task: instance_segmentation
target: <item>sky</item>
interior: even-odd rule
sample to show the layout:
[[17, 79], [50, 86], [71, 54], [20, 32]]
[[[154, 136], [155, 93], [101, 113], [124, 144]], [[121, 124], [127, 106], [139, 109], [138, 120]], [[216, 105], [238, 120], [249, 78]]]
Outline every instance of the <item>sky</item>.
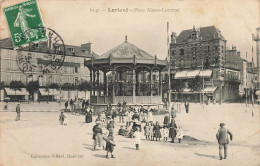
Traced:
[[[169, 22], [169, 33], [174, 32], [178, 34], [183, 30], [190, 29], [195, 25], [196, 28], [214, 25], [218, 28], [227, 41], [227, 46], [231, 47], [233, 45], [237, 47], [237, 50], [241, 52], [243, 59], [248, 51], [248, 60], [252, 54], [252, 34], [256, 34], [256, 29], [259, 25], [260, 20], [259, 18], [260, 0], [147, 0], [143, 1], [139, 0], [45, 0], [37, 0], [45, 27], [55, 30], [63, 39], [65, 44], [74, 45], [80, 45], [90, 41], [92, 44], [92, 50], [99, 55], [101, 55], [106, 52], [124, 42], [126, 34], [128, 37], [128, 41], [152, 55], [156, 55], [160, 59], [165, 59], [167, 56], [167, 22]], [[0, 39], [5, 38], [10, 36], [5, 16], [4, 17], [3, 8], [23, 1], [21, 0], [0, 0], [1, 7], [0, 18]], [[174, 12], [148, 12], [147, 8], [158, 9], [174, 9]], [[130, 12], [109, 12], [107, 8], [114, 9], [124, 9], [133, 10]], [[140, 10], [145, 10], [145, 12], [135, 12], [136, 7]], [[96, 9], [100, 12], [90, 12]]]

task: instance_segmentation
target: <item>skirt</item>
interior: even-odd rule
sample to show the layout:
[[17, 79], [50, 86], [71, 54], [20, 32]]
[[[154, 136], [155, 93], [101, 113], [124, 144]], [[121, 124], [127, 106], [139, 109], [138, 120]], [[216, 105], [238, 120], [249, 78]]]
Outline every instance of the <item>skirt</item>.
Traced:
[[161, 138], [161, 132], [159, 130], [155, 130], [154, 133], [154, 137], [157, 138]]

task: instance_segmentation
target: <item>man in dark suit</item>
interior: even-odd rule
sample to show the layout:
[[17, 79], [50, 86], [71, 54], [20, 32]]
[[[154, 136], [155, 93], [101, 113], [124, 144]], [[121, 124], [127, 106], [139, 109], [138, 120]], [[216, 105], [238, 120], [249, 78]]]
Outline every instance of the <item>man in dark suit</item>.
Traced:
[[227, 153], [229, 140], [228, 134], [230, 137], [231, 142], [233, 138], [233, 137], [232, 133], [227, 129], [224, 127], [225, 125], [224, 123], [220, 123], [220, 128], [217, 133], [216, 136], [217, 139], [219, 144], [219, 156], [221, 161], [223, 159], [222, 154], [222, 150], [224, 147], [224, 159], [228, 158], [227, 157]]

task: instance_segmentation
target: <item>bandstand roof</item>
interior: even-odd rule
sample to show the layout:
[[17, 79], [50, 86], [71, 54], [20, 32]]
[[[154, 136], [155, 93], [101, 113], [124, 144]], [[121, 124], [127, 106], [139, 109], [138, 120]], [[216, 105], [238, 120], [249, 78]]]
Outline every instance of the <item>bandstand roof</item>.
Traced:
[[165, 60], [160, 60], [155, 56], [153, 56], [141, 49], [127, 41], [127, 37], [126, 35], [125, 42], [114, 48], [108, 51], [102, 55], [96, 58], [89, 60], [85, 61], [85, 66], [90, 67], [96, 67], [100, 68], [105, 67], [109, 68], [109, 66], [113, 64], [117, 64], [121, 65], [124, 64], [137, 66], [138, 65], [146, 65], [151, 66], [149, 67], [156, 66], [162, 68], [166, 67], [167, 61]]
[[115, 58], [134, 58], [134, 55], [137, 58], [154, 59], [154, 56], [153, 56], [149, 54], [143, 50], [134, 45], [127, 41], [127, 36], [125, 42], [114, 48], [105, 53], [99, 57], [97, 57], [97, 59], [108, 58], [111, 56]]

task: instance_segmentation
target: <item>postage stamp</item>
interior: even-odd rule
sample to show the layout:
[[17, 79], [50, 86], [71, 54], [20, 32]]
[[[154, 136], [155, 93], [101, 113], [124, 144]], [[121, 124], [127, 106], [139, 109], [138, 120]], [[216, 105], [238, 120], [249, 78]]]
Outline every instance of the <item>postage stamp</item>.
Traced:
[[4, 12], [6, 17], [14, 47], [15, 49], [19, 46], [27, 45], [31, 42], [36, 42], [44, 40], [46, 40], [46, 34], [41, 32], [40, 29], [34, 28], [37, 27], [43, 27], [43, 23], [38, 6], [37, 1], [35, 0], [31, 0], [24, 2], [8, 7], [4, 8]]

